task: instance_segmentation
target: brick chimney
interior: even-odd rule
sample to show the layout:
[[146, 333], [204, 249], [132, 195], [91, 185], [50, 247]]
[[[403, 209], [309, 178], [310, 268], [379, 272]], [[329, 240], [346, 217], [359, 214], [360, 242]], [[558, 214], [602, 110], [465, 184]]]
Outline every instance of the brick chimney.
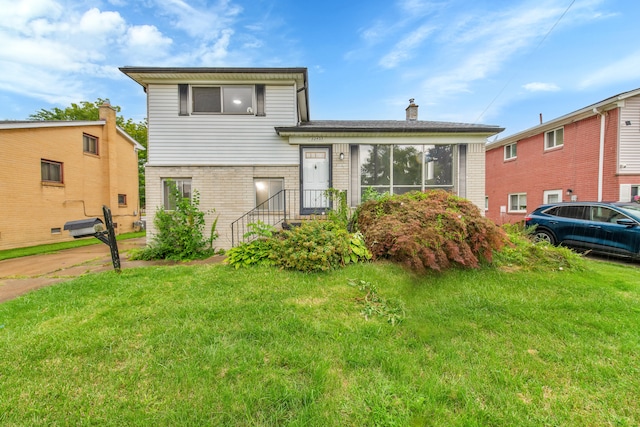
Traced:
[[409, 99], [409, 105], [406, 109], [406, 120], [409, 121], [417, 121], [418, 119], [418, 108], [419, 106], [414, 103], [414, 98]]

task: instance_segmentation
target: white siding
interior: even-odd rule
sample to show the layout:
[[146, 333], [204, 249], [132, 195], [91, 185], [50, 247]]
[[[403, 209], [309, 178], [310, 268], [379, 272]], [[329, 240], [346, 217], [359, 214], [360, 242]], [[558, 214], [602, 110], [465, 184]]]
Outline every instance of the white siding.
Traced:
[[211, 114], [178, 116], [178, 88], [176, 84], [161, 85], [152, 83], [148, 88], [149, 122], [149, 145], [148, 162], [152, 166], [170, 165], [297, 165], [299, 161], [298, 147], [290, 145], [286, 138], [281, 138], [275, 131], [274, 126], [289, 126], [297, 124], [297, 113], [294, 86], [266, 86], [265, 95], [265, 116]]
[[[625, 106], [620, 109], [620, 131], [619, 172], [623, 174], [640, 174], [640, 95], [626, 100], [625, 101]], [[626, 125], [625, 121], [630, 121], [632, 125]]]

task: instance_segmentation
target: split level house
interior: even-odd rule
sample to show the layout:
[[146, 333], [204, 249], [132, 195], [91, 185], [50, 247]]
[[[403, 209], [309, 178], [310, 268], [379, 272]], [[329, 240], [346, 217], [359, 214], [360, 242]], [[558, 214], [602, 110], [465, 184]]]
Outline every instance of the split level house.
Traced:
[[143, 148], [124, 131], [116, 125], [116, 112], [110, 105], [101, 105], [99, 109], [99, 121], [0, 121], [0, 145], [2, 152], [0, 159], [0, 178], [3, 183], [3, 199], [0, 209], [0, 250], [74, 240], [64, 228], [66, 222], [96, 217], [102, 219], [104, 204], [111, 210], [116, 233], [131, 232], [139, 218], [138, 150]]
[[486, 153], [487, 183], [486, 216], [500, 224], [518, 222], [538, 206], [545, 203], [580, 201], [630, 201], [640, 193], [640, 88], [619, 94], [581, 109], [488, 144]]
[[406, 110], [406, 120], [372, 121], [310, 120], [308, 75], [306, 68], [182, 68], [122, 67], [121, 71], [143, 87], [147, 95], [148, 123], [148, 162], [146, 166], [147, 238], [154, 236], [153, 217], [158, 208], [172, 209], [174, 201], [171, 195], [176, 189], [188, 198], [198, 191], [201, 211], [207, 212], [208, 227], [217, 219], [218, 247], [229, 247], [241, 241], [249, 223], [259, 221], [271, 224], [324, 214], [333, 206], [326, 190], [331, 188], [345, 192], [349, 206], [356, 207], [366, 191], [401, 193], [413, 190], [443, 188], [472, 201], [480, 208], [484, 207], [485, 184], [484, 151], [487, 138], [504, 130], [495, 126], [417, 120], [418, 106], [411, 101]]

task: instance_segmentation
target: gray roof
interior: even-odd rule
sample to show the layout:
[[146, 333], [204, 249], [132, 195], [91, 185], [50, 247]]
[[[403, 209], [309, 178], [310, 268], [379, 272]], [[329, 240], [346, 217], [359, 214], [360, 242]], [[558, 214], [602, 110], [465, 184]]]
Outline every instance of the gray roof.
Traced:
[[491, 125], [430, 121], [386, 120], [319, 120], [313, 121], [303, 122], [296, 126], [287, 126], [275, 128], [278, 133], [318, 133], [341, 132], [372, 133], [477, 133], [497, 134], [505, 129], [503, 128]]

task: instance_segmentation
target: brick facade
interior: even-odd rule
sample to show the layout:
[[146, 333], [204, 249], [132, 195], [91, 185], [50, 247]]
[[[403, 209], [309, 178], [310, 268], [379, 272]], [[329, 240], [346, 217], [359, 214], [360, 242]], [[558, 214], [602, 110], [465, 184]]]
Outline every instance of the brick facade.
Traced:
[[[526, 213], [509, 212], [509, 194], [526, 193], [527, 207], [525, 211], [529, 212], [544, 203], [543, 196], [545, 191], [559, 190], [563, 201], [598, 201], [601, 122], [601, 115], [595, 113], [587, 117], [567, 121], [558, 125], [564, 129], [564, 144], [559, 147], [545, 150], [545, 133], [547, 129], [510, 143], [517, 143], [517, 158], [505, 160], [504, 143], [494, 147], [489, 147], [486, 154], [486, 177], [488, 204], [487, 216], [499, 224], [523, 221]], [[623, 176], [618, 173], [618, 162], [619, 108], [614, 108], [604, 112], [604, 145], [603, 160], [602, 201], [618, 201], [620, 193], [620, 184], [627, 183], [637, 184], [640, 180], [640, 176], [632, 175]]]
[[[132, 142], [120, 134], [115, 125], [115, 111], [110, 107], [101, 107], [101, 119], [107, 122], [31, 123], [24, 122], [0, 123], [0, 133], [3, 153], [0, 159], [0, 178], [4, 185], [2, 206], [0, 210], [0, 250], [73, 240], [63, 229], [65, 222], [90, 217], [103, 217], [102, 206], [107, 205], [111, 209], [117, 233], [131, 232], [139, 215], [137, 154]], [[41, 178], [41, 163], [42, 159], [62, 163], [63, 183], [44, 182]], [[98, 155], [83, 153], [83, 137], [86, 133], [98, 139]], [[118, 194], [126, 195], [126, 205], [118, 205]]]
[[[254, 179], [259, 178], [283, 178], [286, 190], [297, 190], [299, 186], [299, 166], [236, 166], [232, 167], [216, 166], [176, 166], [174, 167], [146, 167], [147, 236], [147, 240], [151, 241], [155, 235], [156, 231], [153, 223], [156, 210], [163, 205], [162, 180], [169, 178], [190, 178], [192, 183], [192, 191], [197, 190], [200, 195], [200, 210], [206, 213], [205, 217], [206, 225], [205, 236], [209, 234], [213, 222], [218, 218], [217, 227], [219, 238], [214, 242], [214, 246], [227, 249], [231, 247], [231, 223], [244, 214], [255, 208], [256, 194]], [[298, 204], [298, 199], [293, 201]]]

